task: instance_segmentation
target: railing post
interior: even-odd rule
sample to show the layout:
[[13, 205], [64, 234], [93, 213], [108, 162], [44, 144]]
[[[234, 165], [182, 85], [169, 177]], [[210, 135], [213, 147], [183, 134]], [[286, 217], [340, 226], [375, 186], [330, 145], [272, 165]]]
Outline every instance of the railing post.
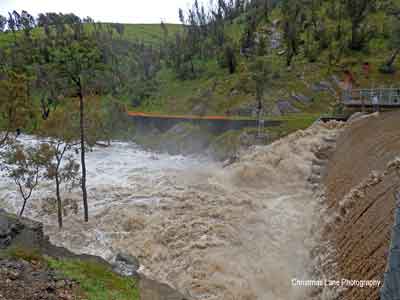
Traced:
[[[382, 107], [386, 106], [391, 107], [396, 106], [400, 106], [400, 89], [391, 87], [389, 88], [380, 88], [358, 89], [348, 90], [345, 89], [341, 90], [341, 100], [344, 105], [362, 107], [362, 111], [366, 111], [368, 107], [372, 106], [375, 110], [380, 111]], [[377, 104], [374, 100], [375, 96], [377, 99]]]
[[365, 112], [366, 108], [365, 107], [365, 94], [364, 96], [361, 90], [360, 92], [362, 103], [362, 112]]

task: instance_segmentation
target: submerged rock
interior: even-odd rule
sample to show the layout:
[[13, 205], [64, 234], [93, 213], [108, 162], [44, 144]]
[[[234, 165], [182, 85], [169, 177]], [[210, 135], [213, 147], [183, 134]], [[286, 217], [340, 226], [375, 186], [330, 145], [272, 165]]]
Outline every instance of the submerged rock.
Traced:
[[298, 94], [294, 92], [291, 95], [291, 96], [294, 100], [299, 102], [305, 105], [308, 105], [310, 104], [315, 100], [311, 97], [309, 97], [305, 95], [300, 93]]
[[113, 264], [113, 271], [123, 276], [137, 276], [137, 272], [140, 266], [139, 260], [135, 257], [127, 254], [119, 253], [118, 253]]

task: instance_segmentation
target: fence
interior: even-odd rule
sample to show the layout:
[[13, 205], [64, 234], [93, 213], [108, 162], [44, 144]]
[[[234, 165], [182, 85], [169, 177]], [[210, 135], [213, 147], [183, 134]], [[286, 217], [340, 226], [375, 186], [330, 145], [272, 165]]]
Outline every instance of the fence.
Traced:
[[396, 194], [397, 206], [395, 220], [395, 224], [392, 233], [392, 237], [389, 256], [387, 269], [384, 275], [384, 282], [383, 286], [381, 290], [381, 300], [400, 300], [400, 192]]
[[342, 91], [342, 99], [343, 103], [347, 106], [364, 106], [366, 107], [371, 106], [394, 107], [400, 107], [400, 88], [373, 88], [371, 89], [355, 89], [347, 91]]

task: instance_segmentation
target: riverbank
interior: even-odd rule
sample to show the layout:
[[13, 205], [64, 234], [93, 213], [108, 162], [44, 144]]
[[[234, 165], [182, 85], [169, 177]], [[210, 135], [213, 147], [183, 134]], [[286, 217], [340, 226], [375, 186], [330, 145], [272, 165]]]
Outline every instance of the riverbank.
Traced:
[[[318, 243], [319, 235], [312, 232], [319, 225], [317, 216], [321, 205], [314, 196], [309, 180], [317, 153], [332, 142], [343, 125], [334, 122], [327, 124], [317, 124], [306, 130], [297, 132], [270, 145], [253, 147], [238, 157], [236, 162], [227, 167], [205, 161], [177, 170], [171, 170], [172, 165], [165, 163], [166, 157], [155, 157], [157, 164], [165, 165], [159, 174], [142, 167], [143, 163], [127, 173], [126, 185], [102, 186], [91, 190], [91, 202], [95, 209], [88, 224], [82, 223], [80, 216], [70, 215], [65, 219], [65, 230], [60, 232], [50, 225], [45, 228], [54, 242], [74, 250], [89, 249], [89, 244], [94, 243], [100, 247], [108, 246], [103, 252], [123, 250], [136, 257], [144, 264], [141, 272], [149, 277], [168, 284], [195, 299], [275, 299], [302, 299], [310, 294], [312, 290], [292, 286], [291, 280], [296, 277], [303, 278], [311, 275], [314, 264], [310, 254]], [[148, 174], [150, 182], [142, 182], [144, 174]], [[123, 169], [119, 170], [120, 177], [127, 172]], [[118, 155], [121, 164], [124, 156]]]
[[[188, 299], [167, 286], [138, 275], [136, 271], [138, 267], [130, 265], [130, 261], [135, 259], [125, 255], [119, 255], [113, 265], [99, 257], [88, 255], [77, 255], [64, 248], [52, 245], [44, 234], [42, 224], [25, 218], [19, 218], [0, 209], [0, 299], [5, 300], [51, 300], [55, 299], [59, 300], [104, 299], [133, 300], [137, 299], [146, 300], [183, 300]], [[132, 275], [121, 275], [133, 267]]]
[[[330, 240], [334, 251], [333, 259], [335, 263], [337, 273], [336, 277], [357, 280], [379, 280], [383, 284], [383, 277], [386, 267], [396, 204], [394, 193], [399, 188], [400, 150], [400, 112], [388, 112], [380, 114], [375, 114], [351, 122], [343, 132], [338, 139], [336, 149], [329, 161], [323, 182], [326, 188], [324, 196], [328, 207], [327, 213], [330, 217], [325, 220], [327, 225], [324, 234], [326, 240]], [[340, 292], [340, 299], [349, 300], [379, 299], [379, 287], [369, 288], [350, 287]]]
[[[298, 131], [268, 145], [251, 147], [226, 166], [204, 158], [177, 156], [144, 151], [132, 143], [114, 143], [108, 148], [95, 148], [88, 154], [90, 207], [91, 217], [88, 224], [71, 208], [80, 206], [80, 190], [63, 190], [66, 201], [64, 231], [59, 231], [54, 225], [57, 218], [43, 195], [49, 196], [51, 192], [47, 184], [40, 185], [40, 196], [35, 195], [27, 209], [35, 218], [45, 221], [44, 229], [54, 243], [78, 253], [89, 253], [100, 255], [109, 262], [118, 253], [123, 252], [138, 258], [142, 265], [138, 272], [158, 282], [163, 282], [193, 299], [206, 300], [289, 299], [302, 300], [367, 299], [371, 293], [376, 300], [379, 289], [332, 285], [342, 279], [363, 281], [368, 280], [381, 280], [385, 266], [393, 215], [394, 201], [390, 202], [390, 192], [396, 182], [396, 163], [388, 164], [393, 161], [400, 148], [398, 120], [398, 112], [391, 112], [351, 121], [347, 124], [335, 122], [317, 123], [305, 130]], [[325, 278], [331, 280], [332, 286], [303, 286], [292, 283]], [[7, 191], [8, 199], [12, 199], [9, 184], [3, 183], [0, 192]]]

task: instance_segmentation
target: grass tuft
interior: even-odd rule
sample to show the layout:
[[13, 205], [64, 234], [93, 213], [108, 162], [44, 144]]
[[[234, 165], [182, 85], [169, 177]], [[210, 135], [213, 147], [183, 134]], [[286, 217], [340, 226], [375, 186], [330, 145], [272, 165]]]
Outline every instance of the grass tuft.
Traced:
[[74, 259], [58, 260], [49, 258], [47, 259], [49, 267], [50, 267], [60, 272], [67, 277], [77, 281], [84, 292], [88, 300], [139, 300], [139, 293], [136, 280], [132, 278], [122, 277], [111, 271], [109, 267], [98, 263], [78, 260]]

